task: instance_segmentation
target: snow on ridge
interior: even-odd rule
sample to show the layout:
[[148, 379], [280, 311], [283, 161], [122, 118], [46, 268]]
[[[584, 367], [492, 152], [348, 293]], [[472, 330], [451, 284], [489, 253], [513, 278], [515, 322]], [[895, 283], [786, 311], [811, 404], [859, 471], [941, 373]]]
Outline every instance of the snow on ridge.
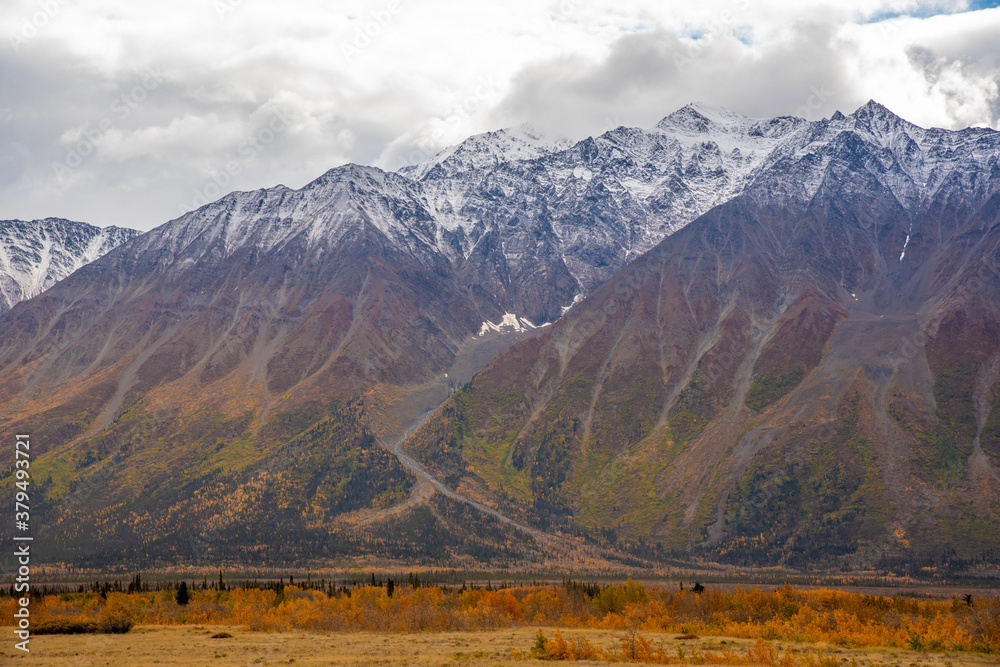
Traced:
[[248, 246], [266, 252], [304, 234], [310, 247], [334, 243], [352, 229], [369, 224], [391, 239], [416, 236], [432, 246], [437, 245], [433, 230], [421, 229], [420, 224], [432, 218], [418, 198], [415, 184], [402, 176], [370, 166], [348, 164], [329, 170], [297, 191], [280, 184], [272, 188], [249, 191], [235, 191], [159, 227], [147, 242], [167, 244], [177, 255], [189, 248], [195, 253], [203, 252], [212, 242], [220, 241], [227, 255]]
[[520, 333], [551, 326], [551, 323], [544, 323], [537, 326], [527, 319], [512, 313], [504, 313], [500, 322], [496, 323], [488, 321], [483, 322], [480, 330], [478, 336], [482, 337], [492, 331], [500, 333], [506, 330]]
[[139, 235], [138, 231], [115, 227], [100, 228], [92, 225], [55, 218], [30, 221], [10, 220], [0, 221], [0, 312], [8, 309], [20, 301], [34, 297], [77, 270], [102, 256], [119, 245]]
[[[304, 233], [311, 247], [331, 244], [359, 225], [371, 225], [396, 244], [415, 253], [438, 253], [455, 262], [467, 260], [480, 242], [499, 243], [500, 251], [512, 265], [522, 261], [518, 242], [504, 244], [535, 224], [542, 210], [572, 275], [586, 291], [600, 273], [577, 248], [607, 249], [624, 262], [644, 252], [701, 215], [764, 179], [782, 196], [807, 197], [820, 185], [829, 163], [844, 156], [836, 151], [853, 148], [858, 137], [884, 169], [875, 173], [907, 207], [918, 205], [956, 174], [988, 173], [986, 166], [1000, 162], [995, 133], [924, 130], [897, 118], [885, 108], [871, 102], [848, 116], [838, 113], [828, 120], [813, 121], [787, 116], [758, 120], [718, 107], [697, 103], [678, 109], [650, 129], [620, 127], [575, 144], [525, 125], [475, 135], [420, 164], [391, 172], [353, 163], [332, 169], [301, 189], [276, 188], [229, 195], [179, 219], [172, 235], [196, 244], [192, 251], [220, 238], [227, 253], [249, 244], [266, 251]], [[600, 220], [609, 209], [621, 216], [621, 221], [593, 226], [581, 221]], [[178, 251], [188, 244], [170, 243]]]
[[749, 118], [725, 108], [697, 102], [683, 107], [665, 117], [651, 129], [669, 132], [696, 133], [703, 133], [712, 128], [716, 129], [741, 128], [751, 125], [758, 120]]
[[882, 164], [882, 169], [871, 172], [907, 207], [919, 207], [932, 200], [943, 185], [959, 174], [965, 177], [990, 172], [990, 165], [1000, 160], [1000, 132], [988, 129], [974, 132], [970, 129], [955, 131], [936, 128], [925, 129], [898, 116], [881, 104], [870, 101], [847, 116], [837, 113], [828, 121], [823, 121], [799, 149], [799, 154], [822, 153], [845, 134], [851, 134], [875, 148], [870, 154]]
[[432, 172], [450, 176], [463, 172], [492, 168], [504, 163], [535, 159], [566, 150], [575, 143], [563, 137], [549, 135], [526, 123], [521, 125], [474, 135], [455, 145], [444, 149], [422, 162], [402, 168], [398, 172], [414, 180], [422, 180]]

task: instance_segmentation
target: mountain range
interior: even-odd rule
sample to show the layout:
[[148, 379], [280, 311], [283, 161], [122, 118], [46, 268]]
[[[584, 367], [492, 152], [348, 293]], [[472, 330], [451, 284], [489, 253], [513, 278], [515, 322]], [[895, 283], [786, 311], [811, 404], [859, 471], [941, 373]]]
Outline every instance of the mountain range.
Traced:
[[996, 261], [1000, 212], [1000, 135], [989, 129], [919, 129], [872, 101], [851, 114], [813, 122], [791, 117], [757, 120], [701, 104], [684, 107], [649, 129], [621, 128], [573, 144], [523, 127], [480, 135], [397, 173], [352, 164], [333, 169], [300, 190], [281, 187], [232, 194], [127, 242], [0, 316], [0, 416], [3, 433], [32, 432], [46, 554], [73, 563], [220, 561], [310, 562], [373, 557], [503, 565], [547, 559], [573, 545], [622, 558], [693, 557], [736, 564], [865, 569], [909, 563], [971, 567], [995, 562], [1000, 512], [1000, 394]]

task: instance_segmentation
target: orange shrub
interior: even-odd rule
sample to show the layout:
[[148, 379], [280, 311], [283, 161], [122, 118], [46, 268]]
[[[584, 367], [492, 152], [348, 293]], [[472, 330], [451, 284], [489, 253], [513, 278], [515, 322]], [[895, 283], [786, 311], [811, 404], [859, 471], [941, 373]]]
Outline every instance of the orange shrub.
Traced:
[[[526, 586], [496, 590], [469, 589], [451, 592], [434, 586], [397, 586], [391, 598], [383, 587], [367, 586], [331, 596], [322, 591], [287, 585], [281, 589], [192, 590], [189, 605], [177, 605], [173, 592], [109, 593], [105, 598], [93, 592], [50, 595], [32, 600], [32, 621], [59, 619], [99, 623], [111, 619], [133, 620], [139, 624], [234, 624], [261, 631], [282, 631], [297, 628], [319, 631], [381, 631], [404, 632], [489, 629], [540, 625], [625, 631], [633, 640], [628, 653], [651, 651], [657, 660], [675, 659], [635, 639], [640, 632], [671, 632], [799, 642], [826, 642], [848, 647], [895, 647], [931, 651], [972, 651], [1000, 654], [1000, 600], [979, 597], [971, 600], [927, 600], [865, 595], [835, 590], [795, 590], [789, 587], [768, 591], [752, 588], [723, 591], [671, 591], [630, 581], [600, 589], [592, 599], [573, 586]], [[0, 597], [0, 623], [10, 624], [17, 606], [15, 598]], [[567, 641], [564, 653], [582, 655], [599, 649]], [[732, 655], [703, 655], [705, 664], [734, 664]]]

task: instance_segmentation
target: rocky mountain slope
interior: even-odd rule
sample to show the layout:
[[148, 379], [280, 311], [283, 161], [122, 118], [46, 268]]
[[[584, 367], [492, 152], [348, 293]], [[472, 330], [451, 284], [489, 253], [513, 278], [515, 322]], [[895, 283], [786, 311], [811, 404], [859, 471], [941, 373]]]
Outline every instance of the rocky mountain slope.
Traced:
[[119, 245], [137, 236], [139, 231], [114, 227], [101, 228], [82, 223], [53, 218], [32, 221], [8, 220], [0, 221], [0, 313], [9, 310], [14, 304], [39, 294], [84, 265], [97, 259]]
[[922, 130], [872, 103], [851, 114], [803, 126], [797, 140], [774, 150], [738, 196], [708, 212], [626, 268], [538, 337], [511, 348], [457, 393], [406, 445], [429, 469], [488, 504], [519, 506], [540, 525], [562, 526], [597, 535], [611, 527], [621, 536], [656, 539], [672, 550], [740, 564], [873, 568], [965, 567], [996, 559], [1000, 519], [1000, 284], [995, 261], [1000, 251], [1000, 134], [991, 130]]
[[[461, 381], [488, 361], [481, 351], [524, 332], [492, 332], [479, 336], [483, 321], [504, 319], [495, 302], [479, 303], [437, 247], [430, 219], [410, 192], [414, 184], [401, 176], [351, 165], [331, 171], [298, 192], [283, 188], [231, 195], [156, 229], [77, 272], [43, 294], [15, 306], [0, 321], [0, 367], [8, 382], [0, 392], [4, 431], [32, 433], [40, 491], [39, 519], [50, 554], [76, 562], [103, 562], [112, 557], [155, 560], [204, 557], [177, 537], [192, 530], [197, 542], [242, 555], [251, 539], [273, 559], [364, 553], [385, 540], [347, 536], [330, 517], [394, 505], [405, 498], [413, 481], [392, 455], [374, 444], [374, 431], [394, 428], [408, 416], [386, 416], [411, 394], [447, 396], [448, 374]], [[427, 553], [430, 547], [401, 536], [391, 553]], [[289, 532], [280, 535], [266, 525], [269, 520], [287, 522]], [[444, 517], [455, 508], [439, 498], [437, 512]], [[461, 545], [460, 530], [444, 531]]]
[[[468, 558], [499, 564], [541, 553], [534, 539], [499, 520], [479, 532], [475, 510], [450, 496], [430, 493], [383, 447], [516, 340], [525, 338], [464, 388], [418, 433], [412, 446], [426, 467], [464, 494], [539, 525], [655, 537], [673, 549], [700, 544], [745, 558], [781, 559], [792, 545], [751, 553], [728, 547], [777, 516], [769, 509], [742, 520], [728, 499], [742, 496], [750, 461], [785, 449], [786, 433], [765, 420], [780, 418], [834, 425], [854, 395], [860, 407], [873, 389], [857, 373], [885, 376], [919, 415], [944, 409], [935, 388], [942, 372], [984, 374], [972, 399], [987, 431], [994, 381], [977, 356], [934, 367], [908, 384], [906, 371], [878, 371], [879, 347], [925, 330], [970, 267], [983, 266], [998, 180], [996, 132], [921, 130], [871, 103], [849, 116], [812, 123], [792, 118], [754, 120], [701, 105], [687, 106], [648, 130], [621, 128], [570, 146], [523, 128], [481, 135], [399, 174], [350, 164], [332, 170], [298, 191], [280, 187], [231, 195], [158, 227], [0, 316], [0, 431], [33, 433], [45, 553], [73, 563], [238, 559], [249, 550], [270, 562], [350, 557]], [[917, 530], [898, 514], [902, 460], [915, 483], [958, 457], [910, 461], [898, 432], [868, 429], [836, 445], [856, 458], [845, 489], [861, 474], [887, 475], [884, 516], [865, 531]], [[951, 440], [936, 412], [913, 438]], [[978, 470], [993, 474], [987, 438], [969, 446]], [[984, 515], [944, 495], [941, 510], [967, 521]], [[989, 308], [967, 299], [968, 316], [990, 332]], [[954, 497], [993, 502], [959, 476]], [[856, 320], [874, 328], [830, 351]], [[811, 453], [780, 469], [799, 479]], [[799, 560], [826, 559], [830, 550], [822, 545]], [[788, 511], [792, 519], [817, 510], [801, 503]], [[873, 424], [896, 418], [871, 408]], [[963, 548], [970, 554], [985, 543], [978, 537]], [[898, 323], [884, 338], [881, 321]], [[978, 349], [949, 340], [947, 349]]]

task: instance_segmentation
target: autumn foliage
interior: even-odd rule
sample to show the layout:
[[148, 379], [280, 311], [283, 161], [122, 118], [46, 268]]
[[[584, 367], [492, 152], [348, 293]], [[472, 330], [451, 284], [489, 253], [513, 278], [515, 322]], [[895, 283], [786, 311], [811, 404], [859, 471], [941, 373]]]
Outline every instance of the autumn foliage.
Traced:
[[787, 650], [780, 658], [777, 650], [762, 639], [758, 640], [745, 651], [709, 650], [699, 651], [676, 646], [667, 649], [662, 642], [657, 646], [639, 634], [626, 633], [617, 646], [607, 649], [593, 646], [586, 638], [566, 640], [558, 630], [550, 639], [540, 630], [535, 644], [527, 654], [519, 657], [547, 660], [574, 661], [578, 660], [675, 665], [739, 665], [775, 667], [838, 667], [837, 660], [812, 651], [799, 655]]
[[[256, 631], [284, 631], [299, 629], [322, 632], [365, 631], [406, 632], [477, 630], [517, 627], [597, 628], [620, 631], [624, 644], [611, 652], [588, 645], [585, 640], [567, 641], [559, 633], [543, 642], [547, 657], [555, 659], [620, 659], [623, 649], [647, 662], [686, 664], [678, 655], [652, 645], [642, 634], [666, 632], [763, 640], [750, 650], [770, 654], [698, 653], [700, 664], [806, 665], [805, 657], [779, 658], [766, 641], [823, 642], [849, 648], [888, 647], [927, 651], [973, 651], [1000, 655], [1000, 600], [980, 597], [946, 600], [874, 596], [828, 589], [796, 590], [788, 586], [770, 591], [751, 588], [732, 591], [678, 591], [631, 582], [606, 586], [581, 586], [568, 581], [563, 585], [455, 589], [397, 584], [391, 596], [384, 586], [357, 586], [352, 589], [306, 589], [295, 586], [234, 588], [230, 590], [193, 587], [188, 604], [178, 605], [174, 589], [126, 593], [74, 593], [47, 596], [32, 603], [35, 623], [63, 620], [97, 623], [240, 625]], [[9, 624], [16, 600], [0, 598], [0, 617]]]

